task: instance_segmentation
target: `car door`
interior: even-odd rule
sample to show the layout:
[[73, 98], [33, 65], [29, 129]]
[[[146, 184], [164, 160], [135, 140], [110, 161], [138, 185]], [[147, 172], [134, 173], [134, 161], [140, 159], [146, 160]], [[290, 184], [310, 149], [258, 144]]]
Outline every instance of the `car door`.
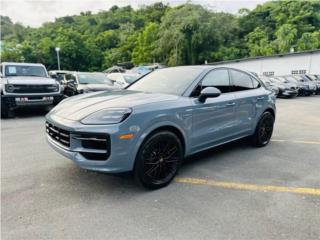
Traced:
[[263, 109], [263, 107], [267, 102], [268, 97], [266, 93], [262, 87], [259, 81], [250, 75], [244, 72], [237, 70], [230, 69], [229, 71], [233, 87], [233, 91], [235, 96], [235, 100], [236, 118], [236, 128], [235, 133], [240, 136], [245, 135], [252, 132], [253, 128], [255, 127], [256, 119], [258, 115], [260, 109]]
[[[195, 89], [193, 95], [194, 99], [193, 100], [192, 135], [191, 139], [192, 143], [192, 150], [196, 152], [228, 140], [233, 135], [235, 123], [235, 101], [234, 95], [231, 91], [230, 80], [229, 74], [227, 69], [223, 68], [213, 70], [206, 75]], [[217, 87], [221, 92], [221, 96], [214, 98], [207, 98], [204, 103], [200, 102], [197, 98], [199, 95], [201, 90], [207, 87]]]

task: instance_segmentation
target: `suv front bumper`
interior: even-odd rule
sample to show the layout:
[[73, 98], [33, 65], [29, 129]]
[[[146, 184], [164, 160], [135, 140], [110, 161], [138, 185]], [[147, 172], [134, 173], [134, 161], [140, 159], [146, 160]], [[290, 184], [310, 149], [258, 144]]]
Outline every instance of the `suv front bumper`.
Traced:
[[[79, 122], [62, 119], [47, 117], [47, 125], [54, 127], [54, 131], [60, 131], [65, 135], [69, 135], [69, 137], [61, 139], [65, 140], [69, 139], [69, 143], [65, 142], [62, 142], [58, 139], [60, 135], [50, 135], [47, 128], [46, 139], [50, 146], [56, 151], [62, 155], [70, 159], [80, 167], [86, 169], [96, 171], [112, 173], [128, 172], [132, 170], [134, 165], [134, 160], [135, 160], [133, 152], [136, 139], [128, 139], [124, 140], [118, 139], [122, 132], [122, 131], [118, 124], [110, 125], [84, 125]], [[105, 139], [109, 145], [106, 149], [99, 147], [99, 149], [89, 142], [83, 143], [88, 140], [82, 140], [85, 139], [93, 139], [97, 138], [101, 139], [102, 135], [107, 136]], [[105, 159], [101, 158], [101, 154], [106, 154]]]
[[18, 107], [39, 106], [46, 106], [58, 103], [62, 99], [62, 95], [60, 94], [44, 94], [42, 95], [1, 95], [1, 100], [5, 102], [4, 103], [8, 104], [10, 108]]

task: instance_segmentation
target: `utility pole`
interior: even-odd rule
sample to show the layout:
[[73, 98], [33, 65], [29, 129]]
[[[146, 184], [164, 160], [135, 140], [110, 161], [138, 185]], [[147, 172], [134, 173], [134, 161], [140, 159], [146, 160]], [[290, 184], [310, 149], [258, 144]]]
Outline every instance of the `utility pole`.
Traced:
[[62, 70], [60, 68], [60, 55], [59, 57], [60, 48], [58, 47], [55, 48], [57, 55], [58, 69], [58, 70]]

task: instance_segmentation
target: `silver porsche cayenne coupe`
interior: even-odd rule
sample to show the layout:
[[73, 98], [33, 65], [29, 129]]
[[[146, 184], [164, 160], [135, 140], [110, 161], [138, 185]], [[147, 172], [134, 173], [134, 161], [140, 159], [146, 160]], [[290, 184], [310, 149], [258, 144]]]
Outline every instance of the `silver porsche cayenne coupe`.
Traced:
[[255, 146], [261, 147], [268, 144], [272, 135], [276, 110], [274, 93], [252, 74], [238, 69], [205, 65], [201, 66], [184, 66], [168, 68], [157, 70], [145, 76], [125, 89], [106, 92], [95, 92], [71, 97], [63, 101], [50, 111], [46, 117], [46, 130], [47, 140], [51, 147], [64, 156], [72, 160], [82, 168], [100, 172], [116, 173], [132, 171], [138, 181], [147, 188], [156, 189], [167, 185], [175, 176], [184, 158], [198, 152], [241, 138], [248, 137]]

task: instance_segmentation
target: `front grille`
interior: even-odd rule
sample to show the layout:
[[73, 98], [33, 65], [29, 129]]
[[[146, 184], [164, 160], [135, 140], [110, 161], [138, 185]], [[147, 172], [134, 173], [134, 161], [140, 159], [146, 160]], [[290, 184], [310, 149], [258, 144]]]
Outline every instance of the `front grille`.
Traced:
[[22, 93], [26, 94], [31, 93], [48, 93], [57, 92], [58, 90], [56, 85], [30, 85], [12, 84], [14, 85], [10, 85], [10, 93]]
[[58, 142], [62, 145], [66, 147], [70, 147], [70, 132], [57, 127], [48, 122], [46, 122], [46, 131], [49, 136], [53, 139]]

